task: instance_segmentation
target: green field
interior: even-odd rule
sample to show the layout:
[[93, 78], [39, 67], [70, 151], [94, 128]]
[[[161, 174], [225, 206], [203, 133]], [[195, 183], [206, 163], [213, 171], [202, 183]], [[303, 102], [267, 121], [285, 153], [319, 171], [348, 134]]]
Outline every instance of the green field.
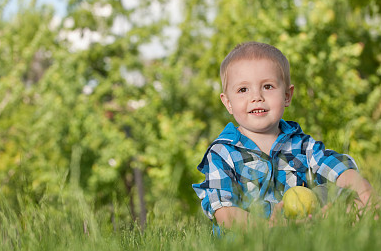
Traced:
[[238, 250], [348, 250], [381, 250], [381, 240], [379, 236], [381, 232], [381, 222], [373, 219], [374, 211], [370, 211], [357, 220], [355, 209], [348, 214], [343, 203], [338, 202], [329, 210], [329, 214], [324, 218], [317, 216], [308, 222], [298, 223], [290, 221], [285, 225], [269, 228], [267, 220], [259, 218], [251, 219], [256, 222], [256, 227], [250, 227], [245, 231], [237, 228], [225, 232], [220, 239], [212, 235], [210, 222], [200, 213], [193, 216], [186, 216], [174, 211], [163, 212], [160, 217], [150, 217], [144, 230], [137, 225], [115, 216], [111, 221], [110, 214], [93, 212], [90, 205], [86, 203], [80, 192], [72, 192], [62, 196], [53, 204], [46, 202], [36, 205], [28, 202], [25, 196], [18, 196], [17, 208], [11, 208], [4, 197], [1, 202], [0, 215], [1, 250], [148, 250], [230, 250], [234, 248]]

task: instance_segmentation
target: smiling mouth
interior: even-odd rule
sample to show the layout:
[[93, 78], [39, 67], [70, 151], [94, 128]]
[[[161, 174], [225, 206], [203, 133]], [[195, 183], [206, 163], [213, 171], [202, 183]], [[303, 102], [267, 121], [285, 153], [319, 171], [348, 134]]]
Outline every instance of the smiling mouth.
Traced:
[[256, 109], [249, 112], [250, 113], [256, 114], [263, 113], [264, 113], [268, 111], [269, 110], [261, 109]]

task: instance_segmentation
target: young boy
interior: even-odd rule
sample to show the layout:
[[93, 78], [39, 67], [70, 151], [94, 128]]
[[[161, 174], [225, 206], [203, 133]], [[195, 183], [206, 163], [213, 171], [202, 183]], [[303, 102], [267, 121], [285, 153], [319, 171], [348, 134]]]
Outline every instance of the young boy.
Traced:
[[262, 206], [267, 218], [283, 206], [282, 196], [290, 187], [299, 186], [323, 186], [328, 182], [336, 183], [338, 187], [352, 189], [357, 193], [362, 205], [366, 205], [373, 192], [371, 185], [357, 172], [357, 167], [352, 157], [330, 150], [326, 150], [323, 143], [315, 140], [310, 136], [304, 133], [296, 122], [282, 120], [285, 107], [290, 106], [295, 86], [290, 84], [290, 73], [288, 60], [280, 51], [271, 45], [255, 42], [248, 42], [236, 46], [227, 56], [222, 63], [220, 69], [223, 91], [220, 95], [221, 101], [240, 126], [236, 127], [230, 122], [216, 140], [211, 144], [197, 169], [205, 175], [205, 181], [199, 184], [193, 184], [194, 189], [200, 199], [204, 213], [215, 223], [222, 224], [227, 228], [231, 227], [233, 222], [246, 224], [248, 218], [250, 205], [254, 203]]

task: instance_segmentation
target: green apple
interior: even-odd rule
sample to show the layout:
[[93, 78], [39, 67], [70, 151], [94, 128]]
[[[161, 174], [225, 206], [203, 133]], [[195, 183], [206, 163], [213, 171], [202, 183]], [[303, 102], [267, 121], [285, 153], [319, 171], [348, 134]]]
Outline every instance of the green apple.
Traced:
[[286, 191], [283, 197], [283, 202], [284, 214], [286, 218], [293, 219], [302, 219], [306, 217], [310, 214], [312, 214], [318, 205], [318, 200], [316, 196], [313, 191], [305, 187], [301, 186], [296, 186], [291, 188]]

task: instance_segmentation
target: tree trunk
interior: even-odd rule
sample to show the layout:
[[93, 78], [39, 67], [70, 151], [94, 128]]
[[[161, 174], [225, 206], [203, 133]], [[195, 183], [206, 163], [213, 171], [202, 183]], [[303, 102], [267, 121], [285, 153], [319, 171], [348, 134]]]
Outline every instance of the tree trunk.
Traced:
[[139, 220], [140, 218], [140, 223], [141, 229], [144, 229], [146, 221], [146, 214], [147, 214], [145, 202], [144, 197], [144, 191], [143, 172], [138, 168], [134, 168], [134, 176], [135, 184], [137, 188], [139, 201], [140, 209], [140, 215]]
[[132, 221], [134, 221], [135, 222], [137, 218], [136, 216], [133, 196], [132, 189], [134, 180], [132, 174], [126, 173], [127, 174], [123, 175], [123, 180], [126, 190], [127, 197], [129, 197], [129, 210], [131, 215]]

